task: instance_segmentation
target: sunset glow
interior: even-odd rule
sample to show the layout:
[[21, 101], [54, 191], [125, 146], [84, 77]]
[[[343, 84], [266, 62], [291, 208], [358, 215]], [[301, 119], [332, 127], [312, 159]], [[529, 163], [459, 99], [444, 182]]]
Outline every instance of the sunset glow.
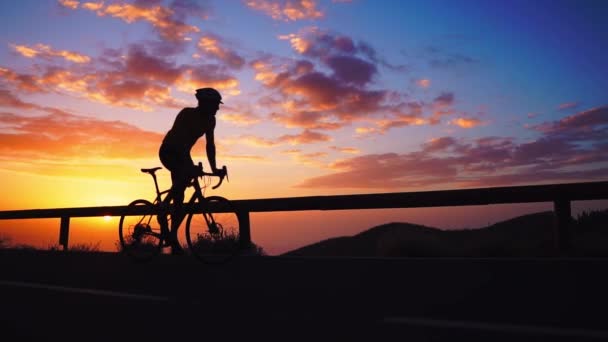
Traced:
[[[608, 1], [399, 1], [273, 0], [205, 1], [183, 0], [124, 1], [24, 0], [0, 4], [2, 33], [0, 47], [0, 210], [125, 205], [135, 198], [154, 198], [153, 180], [139, 168], [160, 166], [158, 146], [180, 108], [197, 106], [193, 91], [201, 87], [216, 87], [222, 94], [224, 103], [217, 114], [216, 140], [218, 165], [227, 165], [231, 180], [218, 189], [205, 192], [235, 199], [410, 191], [608, 180], [608, 25], [604, 17]], [[336, 235], [349, 235], [391, 219], [452, 227], [485, 225], [492, 217], [475, 218], [445, 207], [440, 213], [450, 218], [434, 221], [429, 209], [363, 213], [343, 216], [338, 213], [261, 214], [252, 219], [252, 239], [274, 253]], [[105, 235], [88, 236], [84, 227], [79, 239], [103, 240], [102, 248], [113, 249], [117, 218], [107, 216], [79, 223]], [[15, 233], [14, 222], [0, 222], [0, 231], [28, 241], [37, 234]], [[208, 168], [203, 137], [192, 150], [193, 159]], [[513, 207], [491, 210], [496, 219], [526, 211], [533, 207]], [[171, 185], [168, 170], [158, 172], [161, 189]], [[49, 229], [55, 233], [59, 226], [53, 221]], [[323, 222], [322, 228], [308, 227]]]

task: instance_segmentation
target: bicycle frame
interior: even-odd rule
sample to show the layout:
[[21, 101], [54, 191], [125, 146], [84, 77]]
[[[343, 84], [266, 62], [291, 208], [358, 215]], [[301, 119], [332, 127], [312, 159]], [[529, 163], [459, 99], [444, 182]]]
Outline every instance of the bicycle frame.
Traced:
[[[129, 213], [122, 215], [119, 225], [119, 233], [121, 246], [130, 254], [141, 260], [147, 259], [158, 253], [162, 247], [174, 247], [174, 237], [168, 233], [177, 233], [177, 229], [181, 226], [187, 216], [185, 227], [187, 243], [192, 253], [204, 262], [215, 263], [224, 261], [238, 253], [237, 245], [240, 246], [239, 229], [239, 217], [230, 201], [220, 196], [205, 196], [206, 186], [212, 186], [212, 190], [220, 186], [224, 178], [228, 179], [226, 166], [214, 173], [203, 172], [201, 162], [198, 171], [188, 181], [186, 188], [193, 187], [193, 192], [186, 203], [176, 203], [171, 188], [161, 191], [156, 173], [161, 167], [140, 170], [145, 173], [149, 173], [153, 178], [156, 194], [154, 200], [138, 199], [131, 202], [128, 207], [131, 209], [148, 207], [146, 213], [134, 220], [125, 220]], [[198, 177], [213, 176], [220, 178], [214, 186], [205, 179], [202, 186]], [[202, 214], [203, 220], [199, 219]]]
[[[194, 188], [194, 192], [187, 203], [187, 206], [192, 207], [198, 198], [199, 203], [203, 204], [205, 198], [202, 189], [198, 180], [198, 175], [191, 178], [188, 187], [192, 186]], [[156, 192], [156, 196], [153, 202], [154, 205], [160, 206], [164, 203], [168, 203], [173, 199], [170, 197], [170, 188], [161, 192], [159, 188], [157, 178], [155, 173], [150, 173], [154, 181]], [[203, 216], [206, 222], [210, 226], [215, 226], [215, 221], [212, 215], [210, 215], [203, 210]], [[177, 224], [176, 227], [180, 226], [186, 216], [187, 215], [182, 215]], [[214, 175], [207, 173], [202, 173], [202, 175]], [[163, 200], [162, 196], [163, 194], [167, 194]], [[220, 185], [218, 184], [214, 188]]]

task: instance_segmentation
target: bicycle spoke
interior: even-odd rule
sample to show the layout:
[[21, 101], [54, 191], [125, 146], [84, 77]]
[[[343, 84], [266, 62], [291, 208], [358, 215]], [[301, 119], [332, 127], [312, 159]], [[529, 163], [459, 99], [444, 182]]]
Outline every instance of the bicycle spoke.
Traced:
[[[240, 244], [239, 237], [239, 220], [229, 200], [218, 196], [214, 196], [206, 199], [206, 205], [208, 208], [204, 214], [193, 214], [189, 215], [186, 227], [186, 233], [188, 245], [192, 253], [204, 262], [211, 263], [219, 263], [227, 261], [239, 252]], [[217, 212], [210, 211], [215, 209]]]

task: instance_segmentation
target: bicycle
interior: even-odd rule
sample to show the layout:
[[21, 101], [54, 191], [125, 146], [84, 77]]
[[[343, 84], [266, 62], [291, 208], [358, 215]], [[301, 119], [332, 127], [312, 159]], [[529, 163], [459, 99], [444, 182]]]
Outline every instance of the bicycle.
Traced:
[[[199, 174], [192, 177], [188, 186], [194, 187], [194, 191], [188, 202], [184, 205], [184, 209], [191, 208], [187, 216], [185, 231], [186, 239], [189, 252], [205, 263], [224, 263], [239, 253], [240, 245], [239, 229], [240, 225], [239, 218], [230, 200], [220, 196], [214, 196], [204, 197], [204, 190], [211, 182], [204, 182], [202, 188], [197, 178], [216, 176], [220, 178], [218, 183], [211, 188], [215, 189], [222, 184], [224, 176], [228, 179], [226, 166], [222, 167], [224, 171], [222, 176], [211, 173], [203, 172], [202, 163], [199, 162]], [[126, 211], [120, 218], [119, 229], [120, 246], [124, 252], [138, 260], [149, 260], [162, 252], [162, 248], [170, 246], [169, 241], [169, 235], [172, 219], [169, 194], [170, 189], [160, 191], [158, 184], [156, 173], [162, 167], [155, 167], [148, 169], [141, 169], [141, 172], [150, 174], [154, 180], [156, 196], [152, 203], [146, 199], [136, 199], [129, 204]], [[179, 223], [176, 227], [180, 226], [186, 215], [182, 215]], [[191, 210], [197, 208], [201, 210]]]

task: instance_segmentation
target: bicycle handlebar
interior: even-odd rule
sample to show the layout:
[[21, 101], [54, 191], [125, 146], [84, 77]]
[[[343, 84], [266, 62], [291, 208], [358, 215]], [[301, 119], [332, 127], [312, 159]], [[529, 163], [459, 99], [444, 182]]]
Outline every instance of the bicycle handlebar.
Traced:
[[214, 173], [204, 172], [202, 162], [199, 162], [198, 164], [200, 172], [200, 177], [205, 176], [215, 176], [220, 178], [218, 183], [214, 186], [212, 186], [212, 189], [215, 189], [219, 187], [222, 183], [225, 177], [229, 182], [227, 167], [224, 164], [223, 168], [222, 166], [223, 174], [219, 175]]

